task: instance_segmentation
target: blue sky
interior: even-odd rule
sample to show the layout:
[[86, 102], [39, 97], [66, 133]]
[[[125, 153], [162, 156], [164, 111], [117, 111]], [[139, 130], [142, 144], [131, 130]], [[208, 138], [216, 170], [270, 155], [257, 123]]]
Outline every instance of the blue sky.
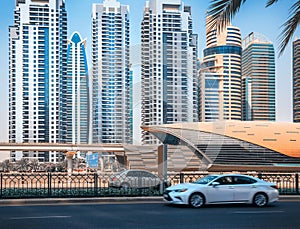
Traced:
[[[279, 44], [277, 39], [280, 32], [280, 27], [286, 20], [288, 16], [289, 8], [295, 0], [283, 0], [271, 7], [265, 9], [265, 4], [267, 0], [248, 0], [242, 7], [240, 11], [231, 23], [235, 26], [239, 26], [243, 38], [251, 32], [257, 32], [265, 35], [268, 39], [274, 43], [276, 55], [276, 115], [277, 121], [292, 121], [292, 86], [291, 82], [292, 76], [291, 70], [292, 66], [291, 60], [292, 56], [290, 43], [283, 55], [278, 57], [277, 53], [277, 48]], [[0, 104], [0, 141], [7, 141], [8, 116], [7, 118], [8, 107], [8, 27], [13, 24], [13, 13], [15, 5], [15, 0], [4, 0], [6, 4], [2, 4], [0, 8]], [[74, 31], [78, 31], [83, 38], [87, 38], [87, 54], [90, 61], [91, 29], [91, 15], [93, 3], [102, 3], [102, 0], [66, 0], [67, 11], [68, 15], [68, 34], [69, 38]], [[208, 7], [210, 0], [184, 0], [184, 4], [192, 6], [193, 25], [194, 31], [199, 37], [199, 57], [202, 58], [202, 51], [205, 46], [205, 13]], [[122, 4], [126, 4], [130, 5], [131, 41], [132, 46], [140, 44], [140, 26], [143, 14], [143, 8], [145, 4], [145, 0], [119, 0]], [[300, 37], [298, 29], [294, 35]]]

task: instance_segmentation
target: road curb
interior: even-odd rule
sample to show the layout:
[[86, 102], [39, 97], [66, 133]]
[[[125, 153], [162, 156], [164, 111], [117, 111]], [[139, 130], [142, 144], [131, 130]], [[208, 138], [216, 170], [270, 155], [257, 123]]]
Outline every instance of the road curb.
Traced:
[[280, 195], [279, 198], [279, 202], [280, 200], [284, 201], [289, 200], [289, 201], [296, 200], [300, 200], [300, 195]]
[[0, 200], [0, 206], [3, 205], [24, 205], [33, 204], [31, 205], [38, 204], [49, 204], [80, 203], [104, 203], [125, 202], [156, 202], [163, 201], [161, 196], [157, 196], [159, 197], [107, 197], [75, 198], [52, 198], [30, 199], [4, 199]]
[[[9, 205], [29, 205], [52, 204], [70, 204], [91, 203], [89, 204], [96, 203], [106, 203], [129, 202], [163, 202], [163, 200], [161, 196], [150, 197], [146, 196], [140, 196], [138, 197], [101, 197], [79, 198], [55, 198], [25, 199], [0, 199], [0, 206]], [[300, 195], [282, 195], [280, 196], [279, 197], [279, 201], [300, 201]]]

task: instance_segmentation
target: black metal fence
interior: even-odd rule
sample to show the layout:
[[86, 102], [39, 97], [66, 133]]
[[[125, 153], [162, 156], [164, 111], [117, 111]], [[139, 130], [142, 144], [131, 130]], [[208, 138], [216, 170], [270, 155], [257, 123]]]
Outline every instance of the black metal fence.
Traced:
[[[143, 185], [147, 180], [141, 180], [139, 184], [139, 188], [135, 187], [111, 187], [110, 183], [114, 176], [113, 174], [83, 173], [73, 174], [63, 173], [0, 173], [0, 198], [4, 199], [13, 198], [49, 198], [82, 197], [97, 197], [120, 196], [160, 196], [162, 189], [156, 185], [146, 189], [147, 185]], [[280, 194], [287, 194], [291, 195], [295, 194], [299, 194], [299, 173], [254, 173], [249, 175], [263, 179], [263, 180], [276, 183], [279, 190]], [[196, 180], [207, 175], [209, 173], [168, 173], [168, 179], [172, 185], [180, 183], [197, 181]]]

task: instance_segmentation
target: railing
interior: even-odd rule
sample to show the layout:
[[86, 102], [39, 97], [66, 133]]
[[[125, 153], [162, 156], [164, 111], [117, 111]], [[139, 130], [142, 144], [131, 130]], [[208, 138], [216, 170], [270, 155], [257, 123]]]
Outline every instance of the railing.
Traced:
[[[160, 195], [160, 189], [156, 187], [148, 188], [137, 188], [133, 187], [125, 188], [117, 188], [109, 187], [109, 181], [112, 174], [83, 173], [74, 174], [62, 173], [22, 173], [18, 174], [14, 173], [1, 173], [0, 176], [1, 181], [0, 186], [0, 198], [49, 198], [56, 197], [60, 198], [67, 197], [90, 197], [125, 196], [153, 196]], [[148, 186], [142, 184], [141, 187]]]
[[299, 194], [299, 175], [298, 173], [294, 173], [290, 174], [289, 173], [285, 174], [280, 174], [282, 173], [277, 174], [265, 173], [261, 173], [257, 174], [257, 177], [263, 180], [276, 183], [279, 190], [280, 194]]
[[[148, 184], [149, 180], [145, 179], [144, 178], [136, 181], [139, 186], [131, 187], [110, 187], [110, 184], [113, 174], [83, 173], [74, 174], [62, 173], [0, 173], [0, 198], [4, 199], [9, 198], [51, 198], [80, 197], [97, 197], [120, 196], [160, 196], [162, 190], [158, 185]], [[280, 194], [287, 194], [291, 195], [295, 194], [299, 194], [299, 173], [253, 173], [252, 176], [260, 178], [267, 181], [276, 183], [279, 190]], [[209, 174], [207, 173], [201, 173], [168, 173], [168, 179], [172, 185], [180, 183], [197, 181], [196, 180]], [[152, 186], [149, 188], [145, 188], [148, 186]]]

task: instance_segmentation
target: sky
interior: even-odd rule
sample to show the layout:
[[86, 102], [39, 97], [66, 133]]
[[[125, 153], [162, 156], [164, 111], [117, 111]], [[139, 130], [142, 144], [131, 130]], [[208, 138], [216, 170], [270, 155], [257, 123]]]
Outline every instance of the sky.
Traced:
[[[278, 56], [278, 49], [279, 45], [278, 38], [281, 30], [281, 26], [287, 19], [289, 15], [289, 7], [297, 0], [286, 0], [280, 1], [271, 7], [265, 8], [265, 4], [268, 0], [247, 0], [233, 20], [232, 25], [239, 27], [243, 38], [252, 32], [260, 33], [267, 37], [274, 45], [276, 56], [276, 121], [292, 121], [292, 64], [291, 41], [282, 56]], [[6, 4], [1, 4], [0, 11], [0, 142], [4, 142], [8, 140], [8, 29], [13, 23], [15, 0], [2, 0]], [[87, 39], [87, 52], [89, 64], [91, 59], [90, 55], [91, 39], [91, 16], [93, 3], [102, 3], [102, 0], [66, 0], [66, 8], [68, 16], [68, 38], [74, 31], [78, 31], [82, 37]], [[184, 4], [192, 7], [193, 27], [194, 33], [198, 34], [198, 42], [199, 58], [203, 58], [203, 50], [205, 47], [205, 16], [210, 0], [183, 0]], [[118, 0], [123, 4], [130, 5], [130, 42], [133, 50], [132, 57], [138, 56], [140, 41], [140, 30], [144, 7], [146, 0]], [[138, 64], [138, 58], [132, 58], [132, 64]], [[300, 37], [299, 28], [294, 35]]]

